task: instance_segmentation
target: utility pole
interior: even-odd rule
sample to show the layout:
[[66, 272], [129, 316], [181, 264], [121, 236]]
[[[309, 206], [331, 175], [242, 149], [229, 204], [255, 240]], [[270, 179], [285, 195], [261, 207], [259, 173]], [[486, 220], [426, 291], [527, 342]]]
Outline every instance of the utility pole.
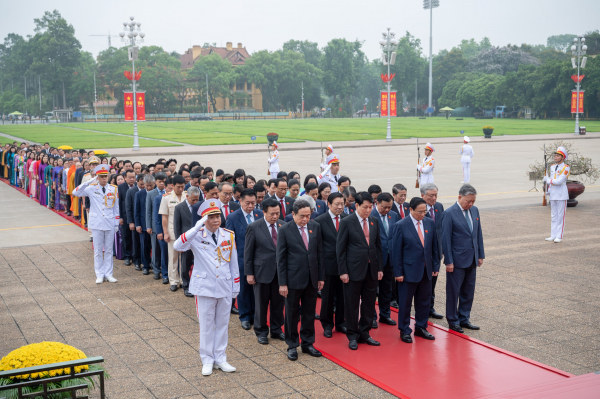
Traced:
[[42, 104], [41, 87], [41, 78], [39, 74], [38, 76], [38, 82], [39, 94], [40, 112], [40, 118], [42, 115]]
[[208, 75], [206, 72], [206, 88], [207, 106], [207, 111], [209, 114], [210, 117], [209, 93], [208, 79]]
[[304, 119], [304, 101], [303, 84], [303, 80], [302, 82], [302, 119]]
[[[94, 73], [94, 106], [95, 120], [97, 123], [97, 110], [96, 106], [97, 100], [96, 81], [95, 76], [95, 71]], [[110, 42], [110, 37], [109, 40]]]
[[418, 100], [417, 83], [417, 78], [415, 81], [415, 115], [417, 118], [418, 114], [417, 108], [418, 104]]
[[[429, 90], [428, 105], [428, 109], [432, 109], [432, 12], [433, 8], [439, 7], [439, 0], [424, 0], [424, 9], [429, 9], [430, 13], [430, 33], [429, 64]], [[431, 116], [431, 113], [428, 114]]]

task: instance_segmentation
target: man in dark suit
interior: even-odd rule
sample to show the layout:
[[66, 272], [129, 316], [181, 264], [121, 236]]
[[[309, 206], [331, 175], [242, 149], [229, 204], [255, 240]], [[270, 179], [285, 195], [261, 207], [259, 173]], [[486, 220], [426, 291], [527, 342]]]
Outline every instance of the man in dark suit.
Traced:
[[474, 296], [477, 267], [481, 267], [485, 257], [480, 216], [477, 208], [473, 206], [477, 193], [474, 187], [469, 184], [464, 184], [459, 191], [458, 201], [446, 210], [442, 222], [442, 229], [444, 260], [446, 267], [446, 316], [450, 329], [463, 333], [462, 327], [474, 330], [479, 330], [478, 326], [473, 325], [470, 321], [470, 314]]
[[376, 217], [370, 216], [373, 208], [373, 200], [368, 193], [362, 192], [355, 195], [356, 211], [341, 221], [336, 247], [340, 278], [344, 284], [345, 319], [350, 349], [356, 350], [359, 342], [378, 347], [380, 343], [371, 338], [369, 333], [372, 328], [378, 282], [383, 276], [383, 267], [381, 241], [379, 223]]
[[240, 208], [239, 204], [232, 200], [233, 192], [233, 186], [229, 183], [225, 182], [219, 184], [219, 199], [223, 205], [221, 209], [221, 228], [225, 228], [228, 216]]
[[[260, 344], [268, 344], [269, 329], [272, 338], [286, 341], [282, 329], [284, 318], [283, 312], [284, 306], [284, 298], [280, 295], [277, 271], [276, 252], [278, 230], [284, 224], [279, 220], [280, 206], [274, 199], [266, 199], [262, 205], [264, 218], [259, 218], [247, 226], [244, 247], [244, 271], [247, 283], [253, 288], [255, 303], [254, 330]], [[270, 322], [267, 326], [267, 316], [268, 312], [270, 316]]]
[[[442, 242], [442, 221], [444, 210], [443, 205], [437, 201], [438, 189], [436, 185], [432, 183], [428, 183], [421, 185], [420, 190], [421, 196], [427, 204], [427, 212], [426, 217], [430, 218], [434, 221], [436, 229], [438, 247], [438, 251], [437, 253], [440, 258], [439, 261], [443, 257]], [[430, 306], [429, 316], [436, 319], [441, 319], [444, 317], [434, 309], [435, 294], [435, 289], [438, 277], [437, 272], [432, 278], [432, 284], [431, 297], [432, 295]]]
[[[188, 231], [194, 226], [192, 223], [192, 208], [199, 201], [200, 191], [198, 187], [192, 186], [187, 191], [186, 200], [175, 206], [174, 211], [174, 218], [173, 223], [174, 227], [175, 239], [178, 239], [180, 235]], [[189, 250], [181, 254], [181, 269], [182, 285], [184, 290], [184, 294], [187, 298], [195, 296], [189, 292], [190, 274], [190, 270], [193, 263], [193, 254], [191, 250]]]
[[[381, 245], [382, 251], [383, 277], [378, 284], [379, 322], [389, 325], [396, 325], [396, 323], [391, 317], [391, 311], [390, 306], [392, 298], [392, 282], [394, 279], [391, 261], [391, 253], [392, 233], [393, 227], [398, 220], [398, 215], [392, 210], [393, 198], [391, 194], [387, 193], [379, 193], [377, 199], [377, 203], [370, 215], [376, 217], [380, 226]], [[376, 311], [373, 322], [373, 328], [378, 328]]]
[[140, 250], [141, 262], [143, 266], [143, 274], [148, 276], [151, 266], [151, 236], [147, 231], [146, 216], [146, 198], [148, 193], [154, 189], [155, 179], [152, 175], [146, 175], [143, 180], [144, 188], [140, 189], [135, 195], [134, 200], [134, 219], [136, 231], [139, 235], [140, 243]]
[[343, 284], [339, 277], [340, 275], [338, 267], [336, 247], [338, 232], [341, 220], [349, 216], [343, 213], [344, 203], [343, 195], [339, 192], [330, 194], [328, 198], [329, 210], [324, 214], [314, 219], [321, 227], [321, 231], [323, 242], [323, 257], [325, 268], [325, 282], [321, 294], [321, 301], [320, 320], [324, 331], [323, 333], [326, 338], [332, 338], [334, 326], [337, 332], [346, 333]]
[[292, 213], [294, 201], [296, 201], [292, 198], [285, 195], [288, 189], [287, 181], [282, 178], [276, 180], [275, 185], [275, 192], [273, 198], [280, 204], [281, 210], [280, 219], [285, 220], [286, 216]]
[[425, 217], [427, 211], [426, 202], [422, 198], [416, 197], [410, 201], [410, 214], [395, 225], [393, 236], [393, 260], [394, 276], [398, 282], [399, 298], [398, 327], [400, 331], [402, 342], [412, 343], [410, 323], [410, 317], [413, 298], [415, 305], [415, 336], [419, 336], [429, 340], [435, 340], [434, 336], [427, 331], [427, 326], [431, 297], [431, 286], [432, 276], [438, 273], [440, 264], [438, 254], [437, 235], [435, 231], [435, 222]]
[[398, 214], [400, 220], [409, 215], [410, 211], [409, 210], [409, 205], [406, 201], [407, 195], [407, 190], [405, 186], [399, 183], [393, 186], [392, 193], [394, 201], [393, 203], [392, 210]]
[[153, 209], [155, 224], [154, 226], [156, 230], [157, 240], [160, 247], [160, 265], [154, 271], [155, 275], [160, 271], [162, 275], [162, 284], [169, 284], [168, 273], [168, 243], [164, 239], [164, 232], [162, 224], [162, 215], [158, 214], [163, 196], [170, 194], [174, 186], [172, 177], [165, 178], [165, 186], [163, 195], [158, 195], [154, 198]]
[[[285, 298], [285, 340], [288, 345], [287, 356], [292, 362], [298, 358], [297, 349], [299, 345], [298, 324], [301, 317], [300, 336], [302, 340], [302, 352], [315, 357], [323, 355], [312, 346], [315, 341], [315, 332], [314, 328], [317, 293], [324, 286], [325, 272], [323, 262], [323, 250], [320, 226], [317, 222], [310, 220], [311, 211], [309, 203], [305, 200], [300, 199], [293, 204], [294, 220], [289, 223], [282, 225], [278, 232], [277, 247], [277, 269], [279, 284], [279, 292]], [[302, 305], [300, 312], [300, 301]]]
[[124, 175], [125, 182], [120, 184], [117, 189], [118, 190], [119, 202], [120, 224], [122, 240], [122, 252], [126, 266], [130, 266], [132, 262], [132, 234], [127, 221], [126, 204], [127, 191], [135, 186], [135, 173], [131, 170], [127, 170]]
[[135, 196], [139, 190], [144, 189], [144, 182], [143, 184], [144, 175], [141, 174], [136, 177], [137, 185], [131, 188], [127, 192], [125, 206], [126, 206], [127, 222], [129, 225], [130, 232], [129, 233], [132, 237], [132, 259], [135, 266], [135, 270], [142, 271], [141, 262], [140, 239], [140, 234], [135, 230], [134, 208]]
[[319, 216], [327, 212], [328, 209], [327, 204], [325, 201], [318, 199], [318, 186], [314, 183], [308, 183], [305, 188], [305, 195], [308, 195], [314, 199], [315, 203], [315, 207], [314, 212]]
[[355, 202], [356, 190], [351, 186], [347, 186], [342, 192], [342, 193], [344, 197], [345, 204], [344, 205], [343, 213], [349, 215], [355, 212], [356, 210]]
[[160, 279], [161, 261], [161, 246], [157, 239], [157, 232], [155, 227], [156, 223], [155, 216], [156, 213], [154, 207], [154, 199], [158, 196], [162, 197], [165, 192], [165, 184], [166, 174], [159, 172], [154, 175], [156, 185], [154, 189], [148, 192], [146, 199], [146, 212], [145, 216], [147, 232], [151, 237], [151, 244], [152, 250], [151, 261], [151, 265], [153, 269], [154, 279]]
[[[240, 270], [240, 276], [244, 276], [244, 252], [246, 232], [247, 226], [257, 220], [263, 218], [263, 212], [255, 209], [256, 197], [254, 190], [250, 189], [244, 189], [241, 193], [240, 198], [241, 208], [228, 215], [226, 223], [226, 229], [234, 231], [238, 257], [238, 266]], [[246, 330], [250, 329], [255, 317], [255, 305], [254, 290], [248, 283], [247, 279], [243, 278], [240, 281], [240, 291], [237, 300], [239, 315], [242, 327]]]

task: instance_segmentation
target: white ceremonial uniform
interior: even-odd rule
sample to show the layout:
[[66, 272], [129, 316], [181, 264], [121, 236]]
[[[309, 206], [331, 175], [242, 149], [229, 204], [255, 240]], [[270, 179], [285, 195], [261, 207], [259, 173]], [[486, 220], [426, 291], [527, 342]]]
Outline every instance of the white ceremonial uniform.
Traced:
[[464, 183], [469, 183], [470, 179], [470, 171], [471, 159], [474, 155], [473, 147], [468, 144], [464, 144], [459, 151], [461, 155], [461, 161], [463, 169], [463, 179]]
[[317, 179], [318, 181], [318, 185], [321, 185], [323, 183], [327, 183], [330, 185], [331, 189], [331, 193], [339, 192], [338, 191], [338, 186], [337, 181], [338, 183], [339, 178], [341, 178], [341, 174], [334, 175], [330, 172], [332, 171], [328, 171], [324, 174], [320, 174]]
[[95, 178], [83, 183], [73, 191], [73, 195], [77, 197], [88, 197], [90, 201], [90, 207], [88, 225], [92, 230], [94, 251], [94, 267], [97, 278], [103, 278], [112, 277], [113, 273], [113, 249], [114, 235], [119, 225], [119, 204], [117, 187], [113, 185], [107, 184], [103, 187], [97, 183], [97, 179]]
[[212, 364], [218, 364], [226, 362], [226, 349], [228, 341], [228, 325], [230, 317], [232, 299], [238, 296], [240, 289], [240, 278], [234, 232], [221, 228], [214, 233], [217, 245], [213, 239], [212, 234], [205, 226], [196, 231], [196, 225], [178, 238], [174, 244], [175, 250], [182, 252], [190, 250], [194, 253], [194, 264], [190, 279], [189, 292], [195, 295], [197, 314], [200, 326], [200, 343], [199, 352], [203, 365]]
[[562, 239], [564, 231], [564, 222], [569, 195], [566, 183], [570, 173], [570, 167], [564, 163], [557, 165], [555, 164], [550, 167], [550, 175], [547, 179], [547, 186], [551, 209], [551, 237]]
[[174, 248], [174, 240], [175, 236], [174, 229], [174, 214], [175, 206], [186, 200], [187, 195], [185, 190], [181, 195], [181, 201], [178, 197], [173, 189], [170, 194], [164, 194], [159, 207], [159, 215], [168, 215], [168, 225], [167, 223], [169, 237], [168, 248], [168, 277], [170, 285], [179, 285], [182, 281], [179, 271], [178, 264], [178, 259], [179, 253]]
[[[87, 174], [86, 172], [82, 178], [82, 183], [86, 182], [92, 179], [93, 177], [89, 171]], [[94, 237], [93, 236], [92, 231], [88, 220], [88, 230], [90, 238]], [[89, 219], [89, 215], [88, 213], [88, 217]]]
[[279, 161], [279, 155], [278, 150], [274, 150], [271, 156], [268, 160], [269, 166], [269, 171], [273, 179], [277, 178], [277, 174], [280, 172]]
[[420, 178], [420, 184], [421, 186], [425, 184], [434, 182], [433, 176], [433, 172], [435, 165], [435, 159], [431, 155], [424, 158], [419, 166]]

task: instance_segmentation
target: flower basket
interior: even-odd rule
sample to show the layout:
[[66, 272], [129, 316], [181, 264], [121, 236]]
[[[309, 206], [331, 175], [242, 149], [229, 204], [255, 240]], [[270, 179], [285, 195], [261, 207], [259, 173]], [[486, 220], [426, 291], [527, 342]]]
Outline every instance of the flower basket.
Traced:
[[494, 130], [495, 129], [491, 126], [488, 125], [483, 127], [483, 131], [485, 138], [491, 138]]
[[267, 133], [267, 138], [270, 146], [272, 144], [279, 139], [279, 135], [276, 133], [271, 132], [273, 133]]

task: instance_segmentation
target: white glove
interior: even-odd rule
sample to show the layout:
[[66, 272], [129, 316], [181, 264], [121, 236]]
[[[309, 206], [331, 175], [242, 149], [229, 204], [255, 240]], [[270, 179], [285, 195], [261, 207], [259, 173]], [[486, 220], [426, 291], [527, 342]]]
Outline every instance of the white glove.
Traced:
[[418, 166], [416, 167], [418, 172], [420, 169], [420, 165], [416, 165]]
[[197, 222], [194, 228], [198, 231], [204, 226], [208, 218], [208, 216], [204, 216], [202, 219]]
[[115, 228], [115, 232], [116, 234], [119, 230], [119, 225], [116, 225]]
[[544, 176], [543, 181], [545, 183], [547, 183], [549, 181], [549, 177], [548, 176]]

